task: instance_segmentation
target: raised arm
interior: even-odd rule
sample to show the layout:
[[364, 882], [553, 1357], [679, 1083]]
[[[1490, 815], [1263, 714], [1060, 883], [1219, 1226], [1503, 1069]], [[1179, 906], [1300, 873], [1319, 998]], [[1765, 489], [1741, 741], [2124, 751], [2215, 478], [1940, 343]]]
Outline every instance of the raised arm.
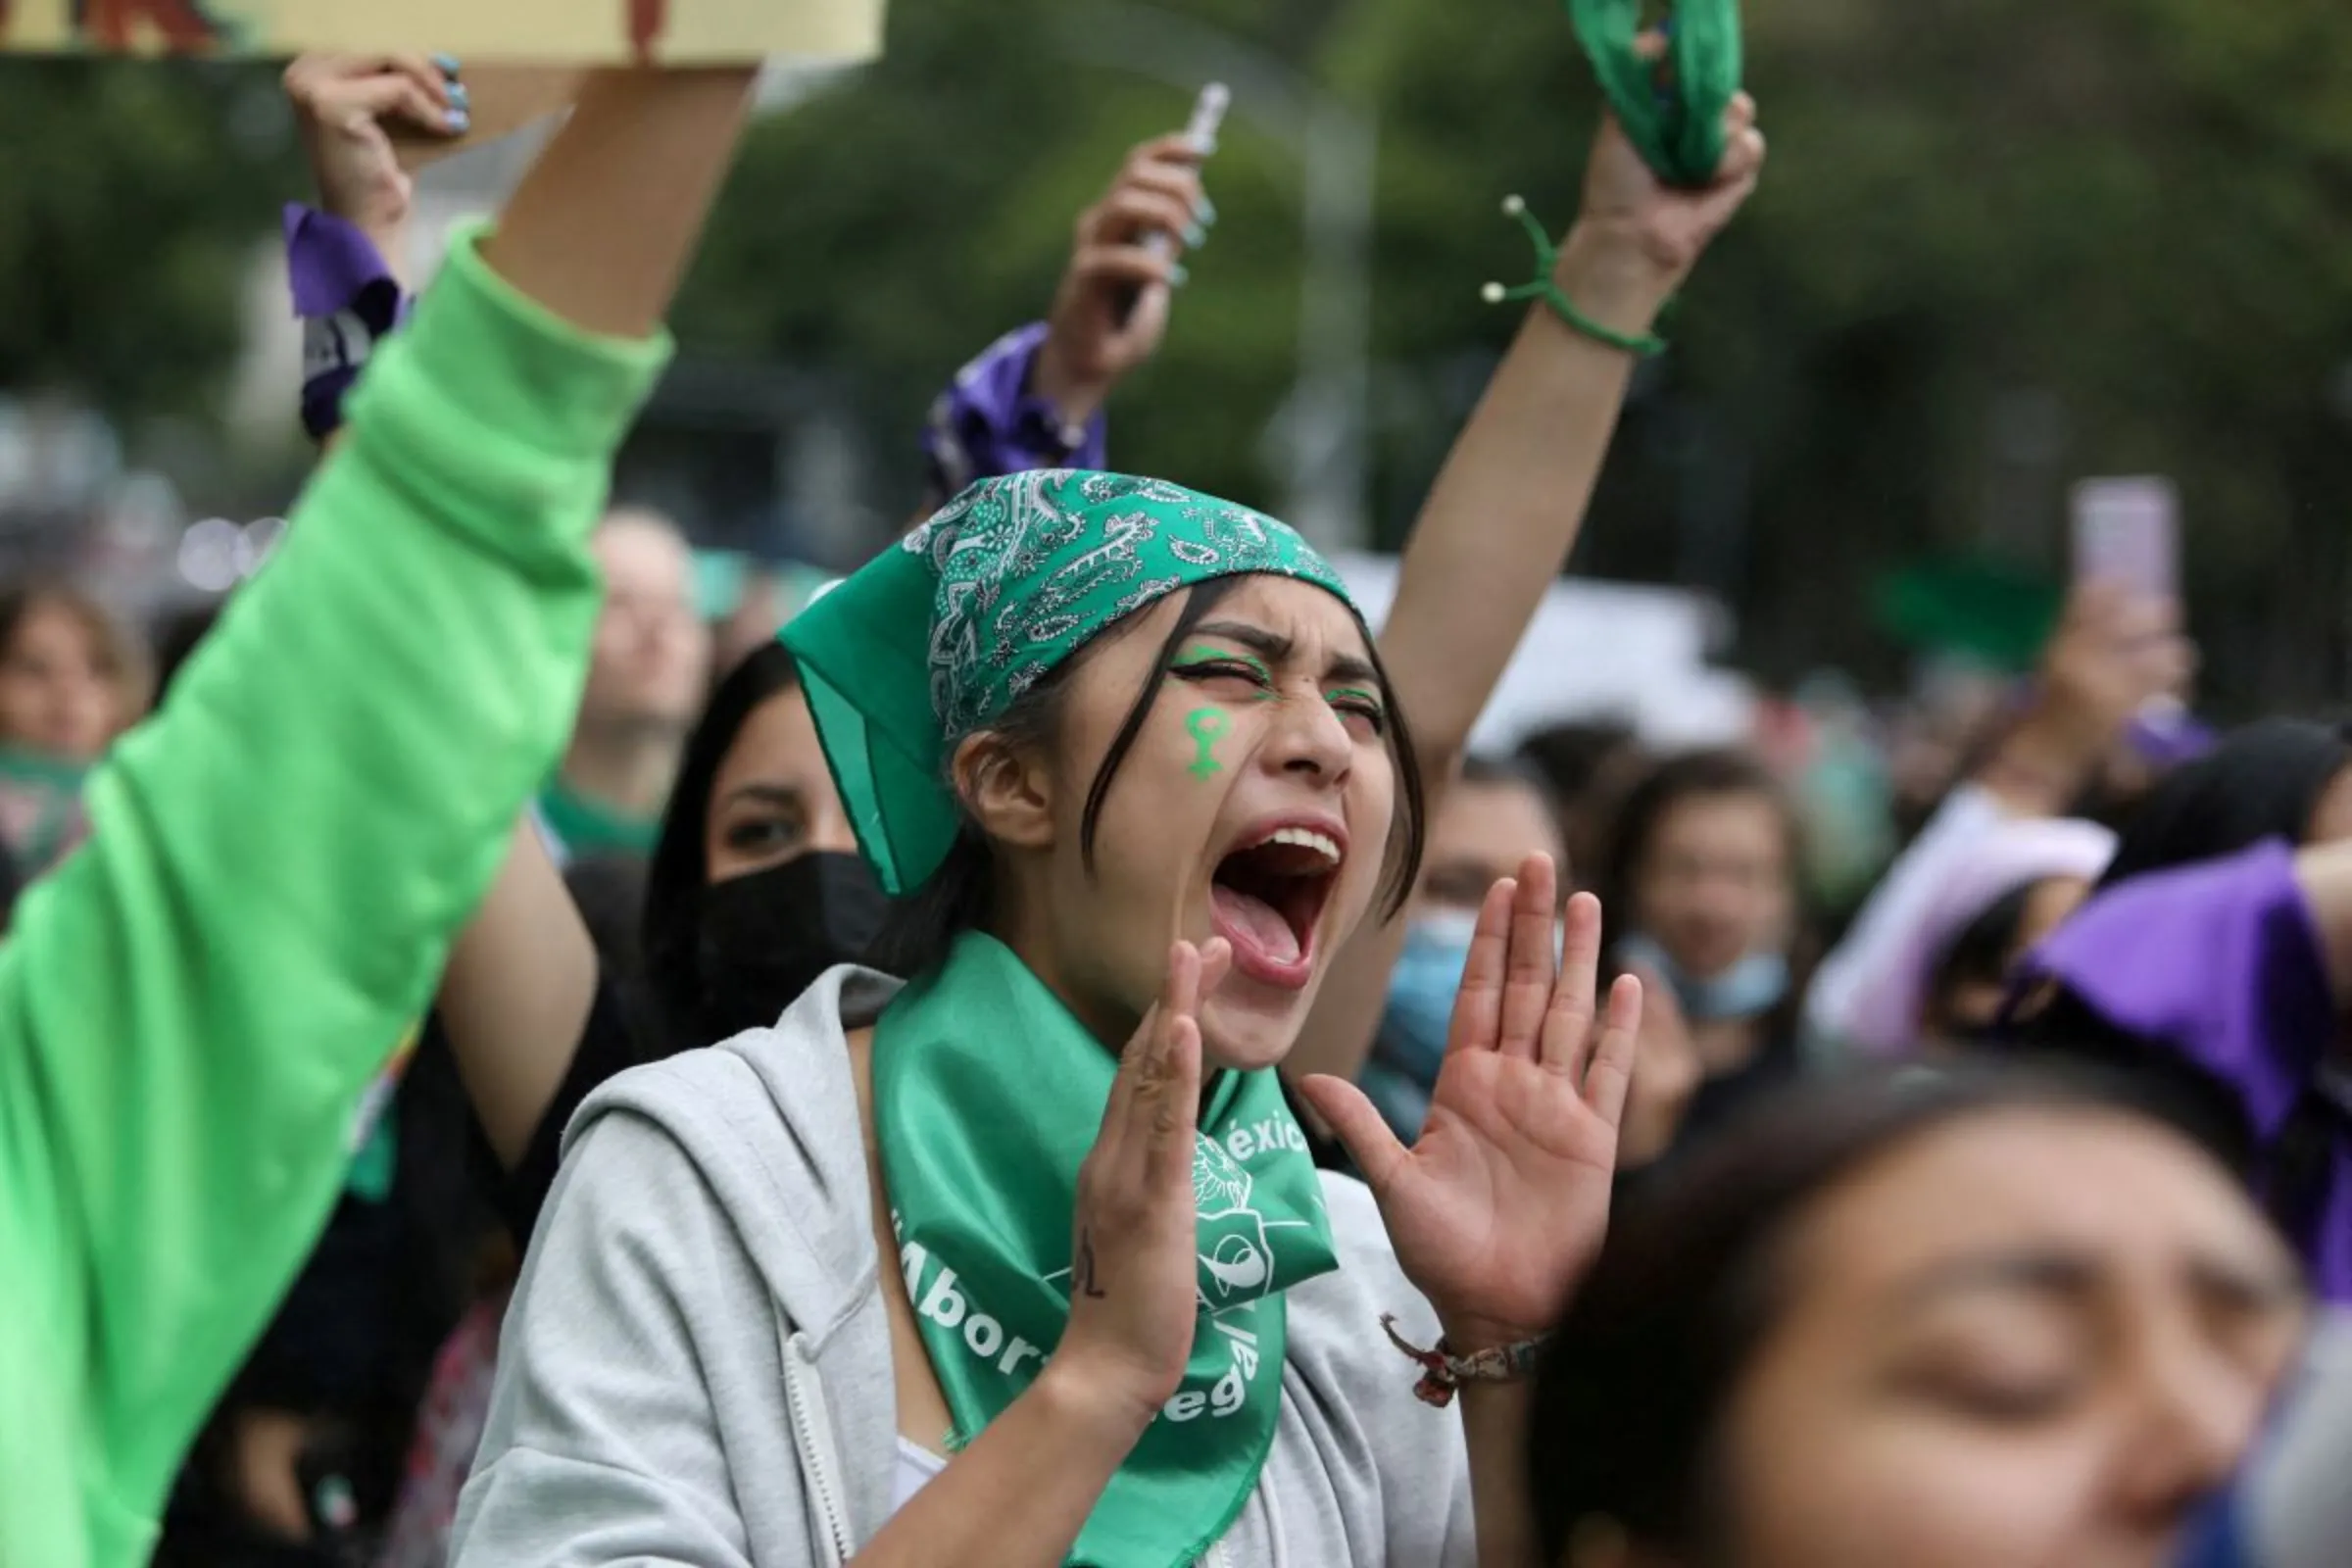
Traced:
[[[1427, 778], [1432, 811], [1467, 748], [1471, 730], [1576, 540], [1612, 436], [1635, 356], [1577, 329], [1540, 303], [1528, 317], [1439, 474], [1403, 554], [1395, 605], [1378, 641]], [[1692, 193], [1659, 183], [1612, 121], [1604, 121], [1591, 155], [1581, 214], [1562, 247], [1552, 279], [1578, 312], [1610, 334], [1642, 338], [1703, 251], [1755, 188], [1765, 154], [1752, 101], [1741, 95], [1729, 111], [1728, 152], [1714, 185]], [[1298, 1079], [1320, 1072], [1352, 1079], [1370, 1047], [1404, 930], [1401, 920], [1365, 928], [1338, 957], [1286, 1070]]]
[[1167, 332], [1186, 249], [1203, 243], [1215, 214], [1200, 185], [1201, 151], [1181, 134], [1145, 142], [1131, 151], [1105, 195], [1075, 220], [1071, 253], [1047, 319], [1006, 333], [960, 369], [934, 402], [922, 433], [927, 474], [925, 501], [917, 522], [976, 479], [1047, 467], [1106, 466], [1105, 405], [1116, 386], [1156, 353]]
[[577, 691], [598, 597], [585, 540], [603, 501], [610, 457], [667, 353], [653, 333], [727, 159], [751, 79], [741, 72], [600, 76], [489, 242], [462, 242], [446, 275], [354, 395], [349, 437], [307, 489], [284, 550], [191, 661], [163, 714], [127, 739], [91, 781], [89, 843], [24, 904], [0, 958], [0, 1222], [16, 1318], [38, 1325], [46, 1376], [12, 1383], [11, 1427], [68, 1449], [63, 1476], [17, 1475], [24, 1508], [0, 1509], [0, 1560], [74, 1561], [48, 1548], [78, 1533], [102, 1561], [132, 1561], [186, 1442], [310, 1244], [342, 1179], [350, 1121], [363, 1089], [428, 999], [454, 931], [489, 884], [521, 806], [554, 760]]
[[2008, 821], [2063, 815], [2093, 780], [2146, 701], [2180, 688], [2194, 660], [2193, 648], [2177, 633], [2178, 608], [2161, 602], [2141, 602], [2106, 586], [2087, 585], [2077, 590], [2044, 652], [2034, 697], [1984, 760], [1955, 788], [1875, 889], [1846, 935], [1818, 970], [1806, 1000], [1806, 1023], [1821, 1039], [1883, 1054], [1907, 1050], [1916, 1043], [1922, 967], [1935, 957], [1921, 950], [1923, 928], [1955, 876]]
[[[574, 1058], [600, 981], [594, 942], [527, 811], [488, 894], [452, 948], [436, 1004], [456, 1065], [492, 1152], [510, 1169], [524, 1156]], [[395, 286], [405, 291], [412, 190], [391, 132], [463, 127], [467, 107], [463, 78], [422, 58], [374, 60], [314, 55], [295, 62], [285, 81], [303, 130], [324, 214], [356, 230]], [[314, 300], [311, 309], [357, 306], [366, 315], [364, 301]], [[315, 414], [324, 400], [305, 399]]]

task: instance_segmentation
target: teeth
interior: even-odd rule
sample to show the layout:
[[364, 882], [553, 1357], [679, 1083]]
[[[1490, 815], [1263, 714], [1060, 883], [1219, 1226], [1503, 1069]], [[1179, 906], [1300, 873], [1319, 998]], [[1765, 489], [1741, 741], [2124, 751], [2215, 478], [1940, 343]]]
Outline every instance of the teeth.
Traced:
[[1288, 827], [1276, 831], [1259, 843], [1297, 846], [1313, 850], [1323, 857], [1334, 867], [1341, 862], [1342, 855], [1338, 844], [1328, 836], [1310, 829]]

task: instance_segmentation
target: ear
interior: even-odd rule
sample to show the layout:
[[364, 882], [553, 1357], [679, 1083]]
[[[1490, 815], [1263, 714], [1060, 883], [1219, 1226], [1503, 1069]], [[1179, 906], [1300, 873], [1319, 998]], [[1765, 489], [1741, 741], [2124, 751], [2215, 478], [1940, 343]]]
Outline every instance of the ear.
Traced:
[[1042, 758], [1026, 755], [998, 733], [980, 730], [958, 744], [951, 763], [951, 777], [959, 799], [988, 839], [1015, 848], [1038, 851], [1052, 848], [1054, 838], [1053, 778]]

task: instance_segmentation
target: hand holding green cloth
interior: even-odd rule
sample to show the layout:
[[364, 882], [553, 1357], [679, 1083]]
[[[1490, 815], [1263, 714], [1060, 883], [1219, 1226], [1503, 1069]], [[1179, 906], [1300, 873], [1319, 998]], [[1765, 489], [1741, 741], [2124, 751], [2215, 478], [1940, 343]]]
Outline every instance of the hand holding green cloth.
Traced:
[[1013, 702], [1107, 627], [1177, 590], [1219, 577], [1266, 572], [1314, 583], [1353, 607], [1337, 572], [1289, 526], [1260, 513], [1163, 481], [1082, 470], [1035, 470], [978, 482], [889, 552], [817, 600], [780, 633], [796, 660], [821, 742], [861, 848], [889, 894], [903, 897], [927, 881], [948, 856], [961, 822], [947, 769], [954, 744], [1002, 716]]
[[[1078, 1170], [1095, 1143], [1117, 1070], [1114, 1056], [1003, 943], [966, 932], [939, 970], [911, 982], [880, 1015], [872, 1043], [876, 1135], [910, 1304], [960, 1440], [969, 1441], [1029, 1387], [1068, 1322]], [[1225, 1535], [1256, 1485], [1279, 1423], [1287, 1324], [1284, 1290], [1337, 1267], [1318, 1176], [1273, 1070], [1216, 1075], [1203, 1102], [1194, 1155], [1198, 1321], [1185, 1379], [1112, 1478], [1078, 1538], [1069, 1562], [1108, 1568], [1184, 1568]]]
[[1566, 0], [1576, 33], [1628, 138], [1659, 177], [1674, 185], [1696, 189], [1711, 184], [1726, 150], [1721, 122], [1734, 96], [1741, 89], [1743, 51], [1739, 0], [1675, 0], [1671, 13], [1669, 50], [1671, 82], [1661, 86], [1658, 66], [1642, 57], [1636, 44], [1642, 29], [1642, 0]]

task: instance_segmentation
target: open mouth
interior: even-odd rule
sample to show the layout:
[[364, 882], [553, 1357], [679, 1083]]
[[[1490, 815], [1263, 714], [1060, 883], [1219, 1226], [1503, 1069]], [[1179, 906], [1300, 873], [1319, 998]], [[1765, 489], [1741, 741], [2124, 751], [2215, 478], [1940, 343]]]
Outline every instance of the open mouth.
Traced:
[[1215, 868], [1210, 889], [1212, 924], [1233, 946], [1235, 968], [1247, 977], [1290, 989], [1303, 988], [1312, 972], [1315, 933], [1346, 854], [1343, 836], [1329, 828], [1294, 824], [1270, 825], [1253, 830], [1243, 846], [1228, 853]]

